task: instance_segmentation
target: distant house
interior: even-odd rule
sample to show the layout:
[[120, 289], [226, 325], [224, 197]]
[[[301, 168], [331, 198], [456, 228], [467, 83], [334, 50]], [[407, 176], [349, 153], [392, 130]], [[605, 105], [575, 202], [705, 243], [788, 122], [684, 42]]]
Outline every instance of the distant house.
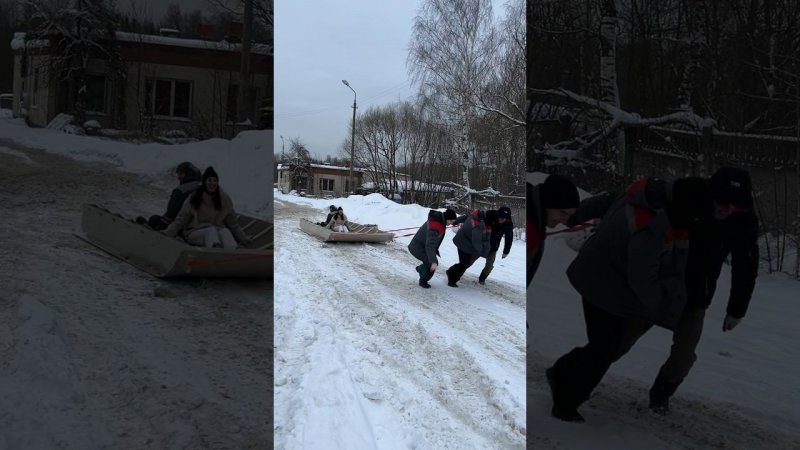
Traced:
[[[96, 120], [102, 127], [124, 129], [156, 136], [176, 129], [198, 137], [232, 137], [238, 130], [253, 128], [272, 128], [273, 53], [269, 46], [253, 44], [251, 56], [251, 87], [248, 97], [254, 101], [249, 123], [236, 124], [237, 98], [240, 82], [239, 77], [241, 44], [164, 36], [115, 32], [124, 76], [119, 76], [114, 63], [100, 53], [94, 54], [88, 61], [84, 86], [77, 87], [87, 92], [83, 120]], [[60, 113], [73, 113], [75, 94], [50, 66], [54, 46], [47, 40], [25, 40], [25, 33], [16, 33], [11, 45], [14, 52], [14, 114], [26, 116], [32, 126], [45, 126]], [[174, 35], [176, 30], [163, 30], [165, 34]]]
[[[280, 164], [277, 169], [278, 173], [277, 185], [280, 190], [287, 193], [293, 190], [302, 191], [309, 195], [326, 196], [343, 196], [351, 192], [349, 178], [351, 168], [322, 164]], [[354, 187], [360, 186], [364, 178], [365, 169], [353, 168]]]
[[277, 168], [277, 186], [282, 192], [287, 193], [293, 190], [310, 195], [326, 197], [339, 197], [351, 192], [358, 194], [380, 193], [393, 200], [404, 203], [417, 203], [427, 205], [440, 204], [446, 199], [455, 195], [455, 191], [452, 187], [435, 184], [416, 182], [412, 183], [409, 175], [401, 173], [395, 173], [397, 183], [387, 182], [391, 177], [386, 173], [370, 169], [358, 168], [353, 168], [353, 174], [355, 189], [351, 191], [349, 187], [349, 178], [350, 168], [325, 164], [290, 164], [279, 164]]

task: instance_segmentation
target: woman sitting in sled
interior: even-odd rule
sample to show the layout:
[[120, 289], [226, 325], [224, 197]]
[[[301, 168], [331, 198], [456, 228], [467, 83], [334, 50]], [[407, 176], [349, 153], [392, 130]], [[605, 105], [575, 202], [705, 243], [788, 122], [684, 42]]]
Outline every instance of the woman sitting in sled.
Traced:
[[207, 247], [214, 247], [235, 248], [249, 245], [252, 241], [239, 226], [231, 197], [219, 188], [219, 178], [213, 167], [209, 166], [202, 175], [202, 184], [184, 203], [176, 218], [163, 232], [167, 236], [174, 237], [182, 230], [188, 244]]
[[348, 232], [350, 231], [347, 226], [347, 218], [344, 213], [342, 207], [339, 207], [336, 213], [331, 218], [326, 226], [330, 229], [335, 232]]

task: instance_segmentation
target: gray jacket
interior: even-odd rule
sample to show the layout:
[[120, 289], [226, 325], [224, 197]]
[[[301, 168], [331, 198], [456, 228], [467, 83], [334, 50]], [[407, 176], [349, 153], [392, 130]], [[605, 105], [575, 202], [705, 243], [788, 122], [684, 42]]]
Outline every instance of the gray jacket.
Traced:
[[453, 240], [458, 249], [463, 252], [473, 256], [486, 257], [490, 251], [491, 247], [491, 229], [485, 226], [485, 222], [478, 210], [474, 210], [465, 220]]
[[685, 269], [688, 253], [688, 232], [671, 228], [666, 209], [671, 201], [671, 187], [659, 181], [643, 179], [633, 183], [624, 196], [616, 201], [607, 212], [594, 235], [585, 243], [567, 271], [568, 278], [577, 291], [590, 303], [612, 314], [651, 322], [673, 330], [686, 303]]
[[437, 256], [439, 247], [444, 238], [445, 232], [445, 223], [442, 212], [431, 210], [428, 217], [428, 221], [420, 227], [412, 239], [408, 246], [410, 253], [417, 259], [422, 261], [428, 265], [434, 263], [438, 264]]

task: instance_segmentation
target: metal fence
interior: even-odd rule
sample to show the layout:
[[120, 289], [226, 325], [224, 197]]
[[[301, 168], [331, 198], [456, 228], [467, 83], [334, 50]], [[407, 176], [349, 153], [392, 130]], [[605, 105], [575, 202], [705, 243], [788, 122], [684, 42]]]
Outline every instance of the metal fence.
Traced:
[[708, 129], [697, 132], [652, 127], [626, 129], [627, 171], [631, 177], [646, 175], [671, 179], [686, 176], [709, 176], [721, 166], [732, 166], [747, 169], [752, 178], [757, 211], [766, 231], [796, 233], [798, 224], [794, 223], [798, 215], [798, 196], [800, 192], [800, 140], [790, 137], [718, 132]]

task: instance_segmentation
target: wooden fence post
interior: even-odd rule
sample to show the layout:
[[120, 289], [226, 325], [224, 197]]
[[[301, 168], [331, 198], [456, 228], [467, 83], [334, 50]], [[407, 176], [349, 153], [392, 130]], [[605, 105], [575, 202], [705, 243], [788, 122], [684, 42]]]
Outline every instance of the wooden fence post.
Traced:
[[705, 172], [703, 176], [710, 177], [713, 172], [714, 166], [714, 156], [715, 150], [714, 145], [713, 132], [711, 127], [704, 127], [701, 132], [701, 153], [703, 156], [703, 168]]

